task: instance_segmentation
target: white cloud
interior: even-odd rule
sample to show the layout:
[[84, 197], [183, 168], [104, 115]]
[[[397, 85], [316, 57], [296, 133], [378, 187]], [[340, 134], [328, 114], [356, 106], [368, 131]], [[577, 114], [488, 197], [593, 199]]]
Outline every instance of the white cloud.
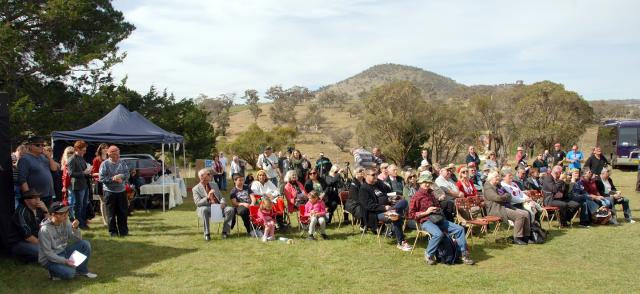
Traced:
[[640, 22], [636, 16], [640, 2], [628, 1], [540, 1], [524, 4], [507, 1], [286, 1], [279, 0], [269, 1], [149, 1], [133, 2], [120, 0], [114, 3], [138, 29], [121, 45], [129, 57], [114, 70], [118, 78], [128, 73], [130, 87], [144, 92], [152, 84], [176, 93], [177, 97], [194, 97], [200, 93], [211, 95], [254, 88], [262, 91], [274, 84], [312, 86], [336, 82], [376, 64], [390, 62], [412, 65], [442, 74], [467, 84], [511, 82], [519, 78], [529, 82], [548, 79], [563, 83], [588, 98], [615, 98], [640, 97], [629, 77], [637, 77], [640, 70], [638, 56]]

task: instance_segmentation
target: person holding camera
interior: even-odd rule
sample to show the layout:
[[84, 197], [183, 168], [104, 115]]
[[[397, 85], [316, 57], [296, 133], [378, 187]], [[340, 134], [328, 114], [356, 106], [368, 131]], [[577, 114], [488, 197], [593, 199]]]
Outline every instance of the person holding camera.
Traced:
[[280, 176], [280, 172], [278, 168], [278, 160], [277, 156], [273, 152], [272, 146], [267, 146], [262, 154], [259, 155], [256, 165], [257, 168], [265, 171], [268, 178], [277, 188], [278, 184], [278, 179]]
[[444, 216], [440, 203], [444, 198], [444, 194], [439, 197], [442, 199], [437, 199], [431, 187], [433, 183], [433, 178], [431, 174], [426, 173], [419, 176], [417, 183], [421, 186], [411, 199], [408, 212], [409, 218], [413, 219], [420, 225], [422, 229], [428, 232], [431, 236], [425, 251], [425, 260], [427, 264], [434, 265], [437, 263], [436, 252], [445, 232], [447, 232], [451, 237], [455, 238], [458, 249], [461, 254], [463, 263], [469, 265], [473, 265], [474, 261], [470, 258], [466, 248], [466, 243], [465, 232], [463, 227], [447, 220]]

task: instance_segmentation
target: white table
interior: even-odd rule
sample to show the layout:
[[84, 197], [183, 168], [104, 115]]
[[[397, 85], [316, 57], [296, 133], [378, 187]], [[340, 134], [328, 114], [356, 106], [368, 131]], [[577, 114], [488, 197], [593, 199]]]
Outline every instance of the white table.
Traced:
[[[164, 183], [164, 192], [169, 195], [168, 200], [169, 203], [168, 208], [170, 209], [174, 207], [183, 203], [182, 197], [183, 198], [180, 187], [179, 183]], [[140, 187], [140, 193], [143, 195], [162, 194], [163, 190], [163, 186], [162, 183], [157, 183], [155, 182], [150, 184], [144, 185]]]

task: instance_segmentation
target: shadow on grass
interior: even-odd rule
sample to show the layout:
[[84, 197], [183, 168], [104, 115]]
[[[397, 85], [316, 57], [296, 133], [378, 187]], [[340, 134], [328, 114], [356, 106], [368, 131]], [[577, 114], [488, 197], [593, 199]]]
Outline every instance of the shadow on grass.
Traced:
[[79, 277], [66, 281], [49, 281], [47, 269], [35, 264], [26, 264], [10, 258], [0, 258], [0, 272], [4, 285], [0, 288], [5, 287], [9, 289], [19, 289], [23, 293], [41, 293], [44, 289], [51, 293], [75, 292], [87, 287], [94, 287], [98, 285], [107, 285], [121, 278], [128, 277], [136, 277], [155, 278], [160, 275], [156, 273], [144, 272], [145, 268], [152, 264], [175, 258], [196, 251], [196, 249], [171, 247], [154, 245], [150, 242], [135, 242], [120, 238], [116, 239], [87, 239], [92, 245], [92, 255], [89, 262], [89, 269], [99, 275], [97, 279], [88, 279], [84, 277]]

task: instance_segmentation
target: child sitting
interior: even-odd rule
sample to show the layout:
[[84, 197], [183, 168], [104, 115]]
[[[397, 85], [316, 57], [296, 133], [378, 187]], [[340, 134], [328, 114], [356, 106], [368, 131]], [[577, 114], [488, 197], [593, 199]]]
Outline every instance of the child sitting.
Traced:
[[263, 242], [266, 242], [267, 240], [271, 241], [275, 240], [274, 234], [275, 226], [275, 213], [272, 208], [272, 201], [260, 201], [260, 208], [258, 212], [258, 217], [263, 221], [265, 229], [262, 239]]
[[316, 226], [319, 225], [322, 238], [326, 240], [328, 237], [325, 232], [326, 222], [326, 210], [324, 202], [319, 200], [318, 192], [313, 191], [308, 194], [309, 201], [305, 205], [305, 216], [310, 217], [309, 229], [309, 233], [308, 240], [315, 240], [314, 234], [316, 230]]

